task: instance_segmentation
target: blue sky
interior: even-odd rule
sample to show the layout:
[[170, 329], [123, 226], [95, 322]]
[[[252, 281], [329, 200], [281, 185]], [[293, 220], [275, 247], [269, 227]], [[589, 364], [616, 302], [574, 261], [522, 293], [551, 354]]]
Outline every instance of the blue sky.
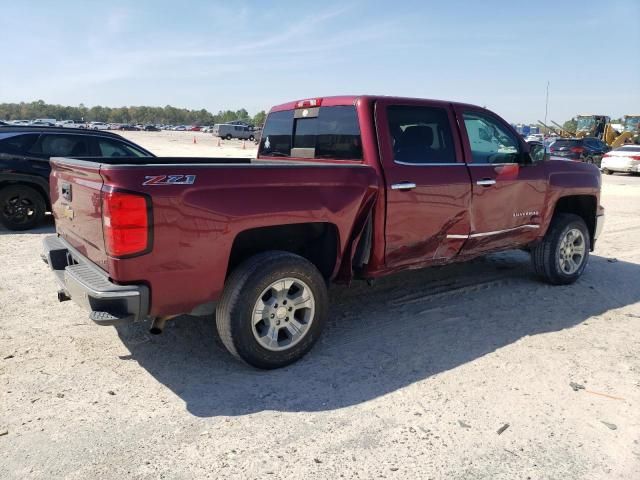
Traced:
[[143, 1], [0, 0], [0, 38], [3, 46], [0, 67], [0, 102], [43, 100], [50, 103], [116, 106], [129, 105], [165, 105], [212, 110], [246, 108], [252, 113], [289, 100], [324, 95], [369, 93], [447, 99], [484, 105], [513, 122], [543, 119], [546, 82], [550, 81], [549, 118], [561, 122], [579, 113], [602, 113], [617, 117], [626, 113], [640, 113], [640, 0], [530, 1], [346, 1]]

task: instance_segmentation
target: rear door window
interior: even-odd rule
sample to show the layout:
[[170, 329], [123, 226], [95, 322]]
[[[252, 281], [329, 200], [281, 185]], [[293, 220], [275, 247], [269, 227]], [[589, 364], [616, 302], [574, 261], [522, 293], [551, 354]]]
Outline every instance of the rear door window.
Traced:
[[355, 106], [331, 106], [292, 110], [271, 113], [268, 117], [263, 130], [260, 148], [260, 154], [266, 156], [279, 156], [324, 159], [349, 160], [357, 160], [362, 159], [362, 146], [358, 121]]
[[456, 156], [452, 133], [447, 111], [443, 108], [437, 107], [413, 106], [389, 106], [387, 110], [388, 122], [393, 144], [394, 160], [399, 163], [422, 164], [456, 163]]
[[40, 138], [30, 150], [29, 153], [48, 157], [65, 156], [74, 156], [78, 157], [91, 155], [90, 142], [90, 138], [80, 135], [73, 135], [43, 134]]
[[35, 133], [27, 134], [22, 134], [4, 133], [0, 135], [0, 153], [15, 154], [26, 154], [28, 151], [38, 139], [39, 134]]

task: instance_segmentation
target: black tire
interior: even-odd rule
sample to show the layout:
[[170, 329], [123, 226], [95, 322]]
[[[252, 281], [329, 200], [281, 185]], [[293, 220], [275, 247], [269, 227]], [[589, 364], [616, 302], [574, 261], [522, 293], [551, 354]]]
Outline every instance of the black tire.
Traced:
[[254, 135], [250, 135], [249, 138], [250, 141], [254, 141], [255, 139]]
[[224, 138], [227, 140], [231, 140], [232, 139], [232, 135], [231, 134], [227, 134]]
[[46, 209], [46, 202], [40, 192], [30, 186], [24, 185], [10, 185], [0, 190], [0, 221], [7, 229], [16, 231], [29, 230], [39, 225], [42, 221], [44, 217]]
[[[555, 215], [547, 232], [543, 240], [531, 250], [531, 256], [533, 265], [535, 272], [540, 278], [549, 283], [555, 285], [564, 285], [573, 283], [582, 275], [588, 263], [590, 248], [590, 238], [588, 229], [583, 219], [579, 215], [562, 213]], [[560, 268], [560, 245], [567, 232], [572, 229], [578, 229], [582, 233], [584, 242], [584, 255], [578, 269], [569, 275]]]
[[605, 169], [601, 170], [607, 175], [612, 175], [613, 173], [614, 172], [610, 170], [605, 168]]
[[[283, 367], [296, 361], [305, 355], [313, 346], [322, 332], [328, 311], [328, 299], [327, 286], [322, 276], [315, 266], [302, 257], [287, 252], [277, 251], [270, 251], [251, 257], [236, 268], [227, 280], [224, 291], [216, 309], [216, 323], [220, 339], [231, 354], [250, 365], [262, 369], [273, 369]], [[289, 277], [299, 279], [306, 283], [313, 295], [315, 302], [314, 314], [306, 332], [297, 343], [286, 349], [277, 351], [269, 350], [259, 343], [254, 334], [252, 322], [253, 308], [265, 289], [278, 280]]]

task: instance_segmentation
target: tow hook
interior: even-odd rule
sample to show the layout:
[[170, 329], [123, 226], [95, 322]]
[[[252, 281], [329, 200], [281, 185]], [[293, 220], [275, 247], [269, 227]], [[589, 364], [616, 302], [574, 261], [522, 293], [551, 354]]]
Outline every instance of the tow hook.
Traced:
[[71, 298], [67, 292], [65, 290], [61, 289], [57, 291], [57, 297], [59, 302], [63, 302], [66, 301], [71, 300]]

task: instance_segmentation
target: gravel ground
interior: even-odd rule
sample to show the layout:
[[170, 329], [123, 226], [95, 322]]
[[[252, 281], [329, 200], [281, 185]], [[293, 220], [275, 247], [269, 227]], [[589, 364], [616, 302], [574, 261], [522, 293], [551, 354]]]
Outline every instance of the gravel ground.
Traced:
[[534, 280], [527, 253], [517, 252], [495, 255], [467, 264], [395, 275], [370, 286], [357, 282], [349, 289], [332, 288], [332, 321], [312, 353], [296, 364], [274, 372], [255, 371], [231, 359], [215, 337], [212, 319], [183, 317], [169, 323], [163, 336], [149, 336], [144, 325], [116, 328], [94, 326], [73, 302], [57, 303], [54, 278], [39, 258], [41, 237], [54, 231], [52, 222], [37, 231], [20, 234], [0, 231], [0, 478], [114, 478], [277, 478], [618, 479], [640, 478], [640, 177], [604, 176], [603, 201], [608, 213], [606, 228], [585, 275], [573, 286], [551, 287]]

